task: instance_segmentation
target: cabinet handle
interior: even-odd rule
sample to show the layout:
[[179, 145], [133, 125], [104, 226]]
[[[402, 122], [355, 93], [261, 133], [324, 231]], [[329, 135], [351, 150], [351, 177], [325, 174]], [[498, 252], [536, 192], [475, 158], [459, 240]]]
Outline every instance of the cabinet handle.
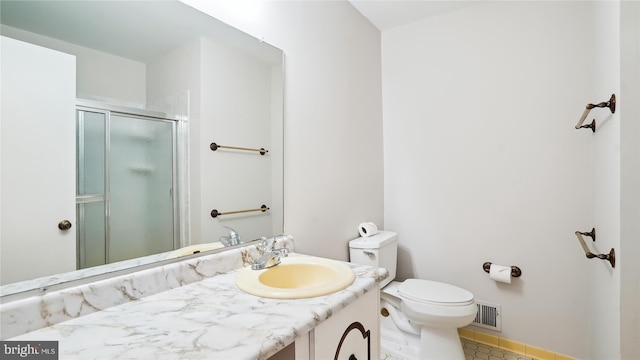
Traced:
[[353, 354], [350, 355], [348, 360], [357, 360], [356, 356]]
[[61, 230], [68, 230], [72, 227], [72, 223], [68, 220], [63, 220], [59, 222], [58, 227]]

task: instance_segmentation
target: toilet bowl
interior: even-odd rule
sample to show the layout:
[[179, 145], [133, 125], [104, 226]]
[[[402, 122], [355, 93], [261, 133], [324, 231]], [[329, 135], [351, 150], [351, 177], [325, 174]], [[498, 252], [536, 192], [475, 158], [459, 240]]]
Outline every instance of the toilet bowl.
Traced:
[[[399, 300], [386, 302], [398, 309], [396, 303], [400, 303], [399, 309], [412, 327], [420, 329], [419, 336], [420, 342], [419, 359], [465, 359], [464, 353], [457, 329], [471, 323], [476, 316], [477, 308], [472, 293], [452, 285], [433, 281], [417, 279], [408, 279], [401, 283], [393, 281], [382, 290], [381, 298], [386, 299], [394, 297]], [[391, 318], [398, 328], [411, 334], [416, 334], [402, 325], [403, 317]]]
[[350, 242], [351, 262], [387, 268], [390, 276], [381, 283], [381, 344], [384, 351], [395, 353], [407, 359], [465, 359], [457, 329], [471, 323], [476, 316], [477, 306], [471, 292], [449, 284], [421, 279], [408, 279], [403, 282], [394, 281], [396, 268], [397, 234], [389, 231], [382, 231], [373, 236], [355, 239]]

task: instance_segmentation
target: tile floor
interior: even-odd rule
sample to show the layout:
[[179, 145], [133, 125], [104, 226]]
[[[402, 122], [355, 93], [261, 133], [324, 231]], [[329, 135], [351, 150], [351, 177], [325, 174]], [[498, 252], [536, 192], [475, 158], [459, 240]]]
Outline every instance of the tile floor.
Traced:
[[[464, 352], [467, 360], [535, 360], [529, 357], [490, 346], [465, 339], [461, 339], [462, 341]], [[380, 360], [405, 360], [394, 354], [388, 354], [383, 352]]]

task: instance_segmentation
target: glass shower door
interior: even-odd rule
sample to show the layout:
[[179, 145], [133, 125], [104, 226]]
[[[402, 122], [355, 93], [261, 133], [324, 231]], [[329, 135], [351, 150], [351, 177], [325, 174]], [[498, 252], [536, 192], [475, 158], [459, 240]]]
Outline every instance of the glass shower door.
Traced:
[[175, 123], [169, 120], [122, 114], [105, 110], [77, 109], [78, 148], [78, 178], [77, 189], [78, 233], [78, 267], [83, 268], [174, 250], [177, 227], [174, 214], [175, 152]]
[[174, 160], [173, 121], [147, 120], [137, 117], [112, 114], [110, 124], [110, 151], [109, 168], [110, 190], [110, 226], [109, 261], [112, 262], [174, 250], [174, 215], [173, 188]]
[[107, 242], [107, 201], [106, 164], [107, 158], [106, 149], [108, 112], [100, 111], [77, 111], [77, 195], [76, 200], [77, 206], [77, 258], [78, 268], [85, 268], [105, 264], [107, 260], [106, 246]]

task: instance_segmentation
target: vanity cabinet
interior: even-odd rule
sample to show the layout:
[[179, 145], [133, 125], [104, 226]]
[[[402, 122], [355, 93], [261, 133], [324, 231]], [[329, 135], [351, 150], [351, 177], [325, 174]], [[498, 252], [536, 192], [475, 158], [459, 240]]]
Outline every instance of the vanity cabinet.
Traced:
[[296, 341], [295, 350], [296, 360], [328, 360], [332, 359], [345, 360], [375, 360], [380, 359], [379, 340], [379, 318], [378, 314], [379, 304], [379, 287], [377, 286], [345, 308], [338, 312], [309, 332], [308, 336], [303, 336]]

